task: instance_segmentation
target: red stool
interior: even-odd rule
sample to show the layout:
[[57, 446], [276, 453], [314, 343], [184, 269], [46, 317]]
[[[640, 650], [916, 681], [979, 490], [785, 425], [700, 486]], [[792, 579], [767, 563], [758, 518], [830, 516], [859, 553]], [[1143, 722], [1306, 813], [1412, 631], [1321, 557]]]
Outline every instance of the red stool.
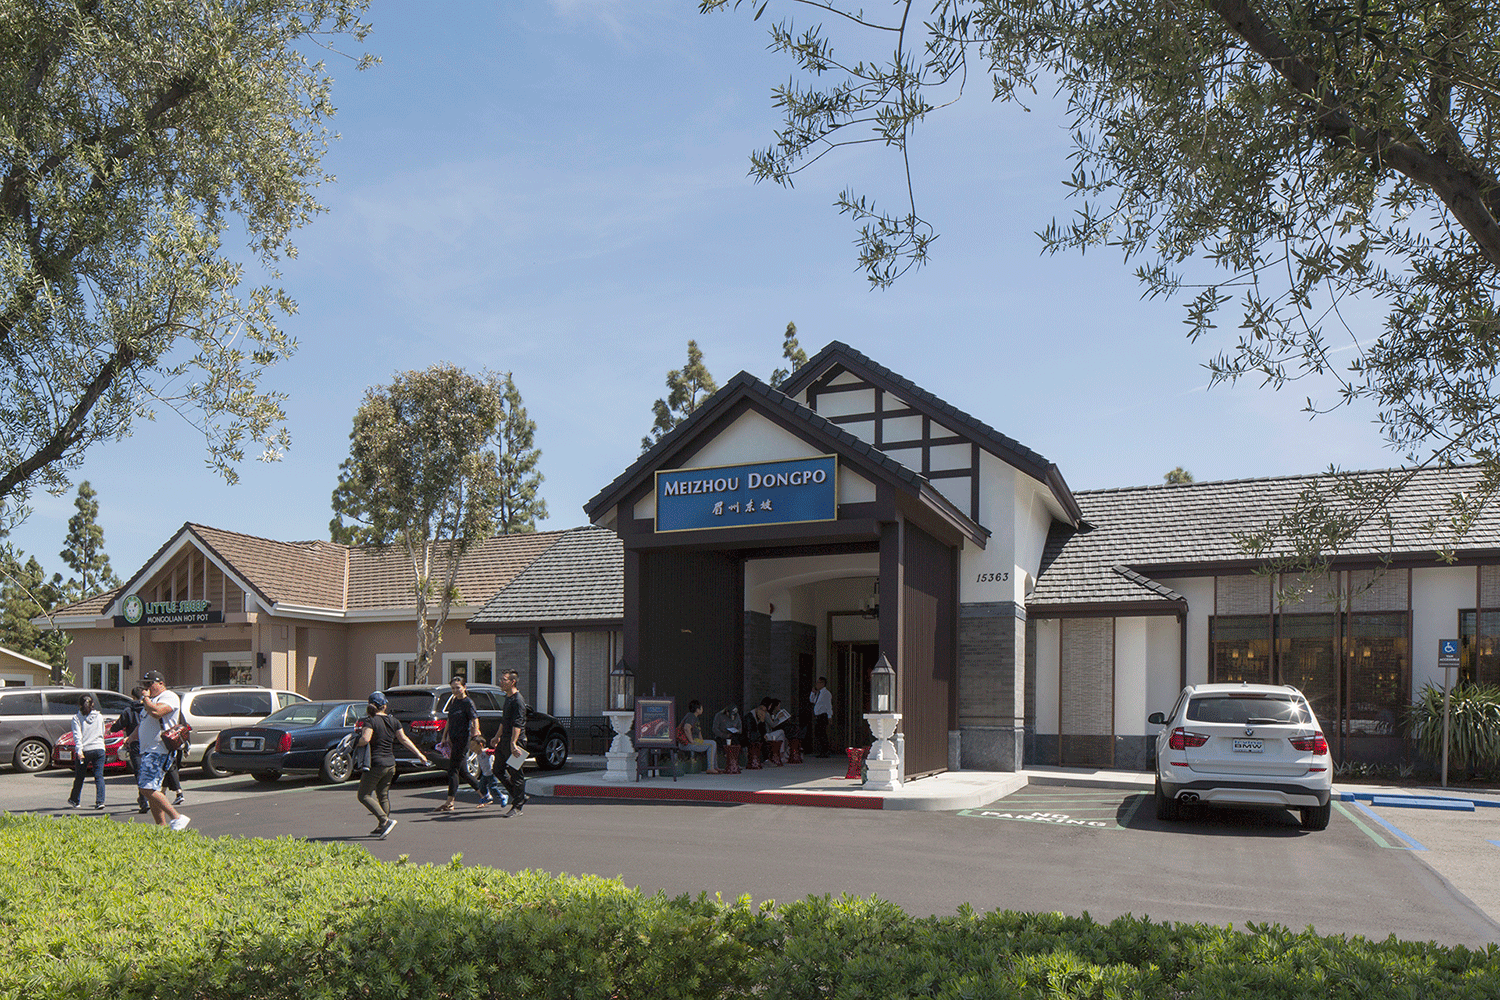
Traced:
[[761, 745], [758, 741], [750, 744], [748, 750], [748, 762], [745, 769], [747, 770], [762, 769], [761, 756]]
[[793, 764], [799, 764], [803, 763], [803, 756], [800, 738], [791, 738], [788, 742], [788, 763]]
[[730, 743], [725, 746], [725, 754], [727, 763], [726, 768], [726, 774], [741, 774], [741, 768], [739, 763], [740, 751], [740, 746]]
[[776, 740], [767, 741], [768, 752], [767, 750], [766, 763], [774, 765], [779, 767], [784, 765], [781, 759], [781, 752], [784, 741]]
[[853, 780], [862, 778], [862, 766], [868, 749], [863, 747], [857, 748], [847, 748], [848, 766], [845, 778]]

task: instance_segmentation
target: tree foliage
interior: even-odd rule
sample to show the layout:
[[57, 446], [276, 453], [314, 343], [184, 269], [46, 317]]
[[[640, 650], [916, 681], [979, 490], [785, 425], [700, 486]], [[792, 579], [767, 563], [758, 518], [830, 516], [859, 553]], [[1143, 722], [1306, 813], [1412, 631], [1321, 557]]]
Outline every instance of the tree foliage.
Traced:
[[417, 684], [425, 681], [456, 593], [456, 580], [462, 558], [472, 544], [494, 534], [497, 510], [505, 493], [498, 448], [506, 419], [507, 380], [493, 373], [471, 374], [449, 364], [437, 364], [423, 371], [398, 372], [389, 386], [370, 388], [354, 418], [349, 457], [340, 465], [338, 482], [332, 496], [331, 536], [337, 542], [399, 548], [410, 566], [415, 597], [418, 638]]
[[650, 434], [642, 439], [641, 452], [645, 452], [692, 413], [703, 400], [717, 391], [718, 386], [703, 360], [703, 355], [695, 340], [689, 340], [687, 346], [687, 362], [684, 368], [668, 371], [665, 382], [669, 394], [653, 403], [654, 422]]
[[536, 425], [528, 416], [511, 374], [507, 373], [503, 380], [504, 389], [503, 398], [504, 410], [498, 432], [500, 496], [497, 512], [497, 531], [502, 534], [534, 532], [536, 519], [545, 519], [548, 513], [546, 502], [537, 495], [544, 477], [537, 469], [541, 453], [534, 445]]
[[1180, 466], [1164, 474], [1163, 479], [1166, 484], [1189, 484], [1195, 482], [1191, 472]]
[[[989, 73], [996, 101], [1024, 106], [1041, 88], [1065, 99], [1074, 139], [1067, 189], [1079, 202], [1075, 216], [1040, 233], [1046, 252], [1112, 246], [1134, 268], [1146, 294], [1183, 299], [1189, 339], [1215, 335], [1226, 311], [1239, 332], [1209, 364], [1214, 383], [1251, 377], [1278, 389], [1306, 378], [1331, 396], [1305, 402], [1310, 413], [1350, 404], [1371, 405], [1390, 447], [1410, 466], [1477, 461], [1486, 473], [1479, 486], [1452, 500], [1445, 537], [1455, 539], [1500, 486], [1497, 283], [1500, 273], [1500, 33], [1500, 5], [1495, 2], [1308, 4], [1263, 0], [1099, 2], [1095, 0], [936, 0], [929, 8], [896, 1], [885, 18], [851, 5], [813, 0], [805, 4], [854, 40], [837, 50], [822, 26], [798, 31], [787, 18], [771, 27], [772, 47], [789, 55], [804, 74], [773, 92], [785, 119], [772, 145], [751, 155], [751, 175], [782, 184], [838, 146], [875, 141], [905, 156], [913, 128], [962, 94], [971, 68]], [[873, 285], [883, 287], [926, 259], [933, 229], [919, 216], [910, 168], [901, 209], [891, 212], [848, 190], [837, 206], [860, 222], [860, 261]], [[1395, 474], [1373, 492], [1334, 474], [1314, 488], [1346, 516], [1311, 526], [1319, 540], [1292, 539], [1299, 548], [1331, 553], [1410, 481]], [[1355, 300], [1385, 312], [1378, 329], [1345, 319]], [[1300, 522], [1275, 526], [1249, 541], [1276, 548], [1280, 530], [1308, 528]], [[728, 0], [701, 0], [704, 11], [732, 6]]]
[[59, 555], [75, 575], [67, 582], [71, 600], [76, 600], [92, 596], [102, 591], [120, 586], [121, 582], [113, 571], [104, 548], [104, 532], [98, 521], [99, 505], [96, 493], [86, 479], [79, 484], [75, 501], [76, 512], [69, 520], [65, 548]]
[[[262, 387], [264, 373], [296, 348], [277, 320], [296, 305], [276, 283], [280, 261], [296, 255], [289, 235], [322, 211], [313, 189], [330, 178], [319, 165], [329, 138], [331, 77], [303, 52], [341, 34], [361, 42], [367, 29], [358, 19], [367, 0], [237, 0], [231, 3], [181, 3], [168, 0], [0, 0], [0, 446], [0, 527], [26, 516], [25, 499], [38, 487], [59, 493], [91, 445], [129, 435], [133, 422], [164, 407], [184, 417], [206, 441], [207, 464], [232, 483], [247, 438], [262, 447], [262, 459], [275, 459], [288, 444], [280, 394]], [[231, 231], [249, 240], [244, 261], [225, 250], [224, 239]], [[263, 268], [270, 283], [242, 289], [246, 266]]]
[[779, 388], [789, 376], [809, 361], [806, 352], [801, 348], [797, 338], [797, 329], [795, 323], [789, 321], [785, 330], [782, 351], [783, 359], [790, 364], [790, 369], [778, 368], [772, 372], [769, 383], [773, 388]]
[[49, 578], [36, 558], [25, 554], [9, 543], [0, 545], [0, 645], [53, 666], [53, 681], [57, 683], [66, 664], [66, 649], [71, 637], [58, 629], [32, 624], [35, 619], [46, 617], [65, 601], [65, 586], [60, 574], [54, 574]]

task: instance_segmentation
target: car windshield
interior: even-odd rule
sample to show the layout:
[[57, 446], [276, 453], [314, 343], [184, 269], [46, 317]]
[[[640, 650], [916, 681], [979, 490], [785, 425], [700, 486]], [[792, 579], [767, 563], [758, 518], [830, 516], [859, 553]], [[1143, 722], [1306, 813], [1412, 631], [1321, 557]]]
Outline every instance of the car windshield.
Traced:
[[298, 703], [282, 709], [270, 715], [263, 720], [263, 724], [306, 725], [313, 725], [325, 714], [330, 710], [330, 706], [316, 703]]
[[1253, 722], [1261, 724], [1301, 724], [1309, 722], [1309, 715], [1302, 700], [1288, 696], [1268, 695], [1216, 694], [1190, 698], [1186, 714], [1187, 721], [1215, 723], [1244, 724]]

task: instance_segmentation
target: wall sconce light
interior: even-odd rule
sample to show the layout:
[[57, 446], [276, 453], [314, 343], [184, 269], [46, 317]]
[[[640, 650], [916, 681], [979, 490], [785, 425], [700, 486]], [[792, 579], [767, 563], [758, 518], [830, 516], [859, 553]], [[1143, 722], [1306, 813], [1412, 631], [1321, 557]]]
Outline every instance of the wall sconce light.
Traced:
[[257, 667], [262, 668], [266, 667], [267, 660], [266, 655], [262, 652], [257, 652], [256, 657], [256, 661]]
[[134, 664], [132, 658], [129, 654], [123, 655], [123, 669], [130, 670]]
[[878, 578], [874, 583], [871, 596], [867, 597], [862, 603], [862, 613], [865, 618], [875, 619], [879, 617], [879, 583]]

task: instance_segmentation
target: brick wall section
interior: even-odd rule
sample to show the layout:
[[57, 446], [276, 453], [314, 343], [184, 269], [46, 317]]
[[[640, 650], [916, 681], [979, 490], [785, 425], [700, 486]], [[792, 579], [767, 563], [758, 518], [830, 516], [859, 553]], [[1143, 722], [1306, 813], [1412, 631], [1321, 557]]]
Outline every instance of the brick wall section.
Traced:
[[960, 765], [967, 769], [1014, 771], [1022, 765], [1025, 711], [1025, 620], [1014, 602], [961, 604], [959, 612], [958, 683], [958, 723], [961, 734]]

